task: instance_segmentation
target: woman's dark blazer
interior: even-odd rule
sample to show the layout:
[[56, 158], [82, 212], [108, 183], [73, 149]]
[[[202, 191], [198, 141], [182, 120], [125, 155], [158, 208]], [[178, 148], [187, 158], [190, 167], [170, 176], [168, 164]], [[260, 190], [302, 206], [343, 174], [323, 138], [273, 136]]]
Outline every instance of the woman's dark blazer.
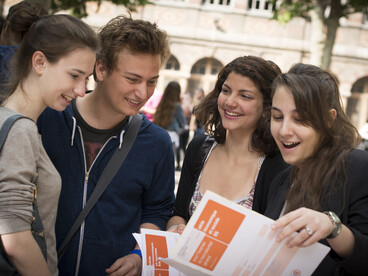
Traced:
[[[346, 166], [347, 183], [344, 191], [337, 192], [323, 201], [322, 207], [323, 211], [332, 211], [338, 214], [343, 224], [348, 227], [354, 233], [355, 243], [351, 256], [343, 260], [341, 259], [331, 250], [315, 271], [313, 275], [323, 276], [334, 275], [360, 275], [358, 276], [368, 275], [368, 152], [354, 149], [348, 155]], [[277, 176], [271, 184], [269, 190], [266, 209], [264, 214], [273, 219], [278, 219], [284, 204], [286, 194], [290, 186], [289, 175], [293, 167], [289, 167]], [[332, 186], [336, 186], [337, 180], [332, 180], [328, 183]], [[326, 239], [319, 241], [328, 246]]]

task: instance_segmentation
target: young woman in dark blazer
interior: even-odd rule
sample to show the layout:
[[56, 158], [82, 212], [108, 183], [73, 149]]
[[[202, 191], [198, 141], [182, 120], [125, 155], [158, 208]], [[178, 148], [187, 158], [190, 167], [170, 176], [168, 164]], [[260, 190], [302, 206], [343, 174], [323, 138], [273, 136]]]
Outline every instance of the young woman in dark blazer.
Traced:
[[[275, 179], [270, 186], [265, 215], [276, 220], [273, 226], [274, 230], [282, 229], [277, 238], [281, 241], [286, 239], [290, 247], [306, 247], [319, 241], [331, 248], [330, 252], [317, 268], [313, 275], [368, 275], [367, 255], [368, 251], [368, 153], [354, 148], [360, 143], [360, 136], [343, 111], [337, 83], [331, 74], [313, 65], [296, 64], [285, 74], [280, 75], [274, 82], [271, 115], [271, 132], [285, 161], [292, 165]], [[295, 237], [290, 235], [295, 232], [299, 233]]]

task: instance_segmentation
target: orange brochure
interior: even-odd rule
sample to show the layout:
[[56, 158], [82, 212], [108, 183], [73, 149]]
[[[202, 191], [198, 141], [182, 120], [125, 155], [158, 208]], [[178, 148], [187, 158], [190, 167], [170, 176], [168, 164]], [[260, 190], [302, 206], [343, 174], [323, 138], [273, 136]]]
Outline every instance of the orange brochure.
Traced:
[[289, 248], [284, 241], [280, 243], [276, 241], [277, 232], [271, 229], [272, 220], [251, 210], [245, 208], [212, 192], [207, 191], [201, 201], [182, 234], [166, 258], [162, 255], [159, 259], [168, 264], [170, 268], [174, 268], [186, 275], [194, 276], [199, 275], [237, 276], [260, 275], [270, 276], [287, 275], [311, 275], [316, 268], [330, 250], [327, 246], [318, 243], [305, 248]]
[[142, 255], [142, 276], [185, 276], [184, 273], [177, 270], [173, 267], [169, 267], [169, 265], [162, 261], [162, 258], [167, 258], [169, 252], [175, 245], [180, 236], [179, 234], [170, 232], [148, 229], [141, 229], [141, 234], [132, 233], [141, 249]]

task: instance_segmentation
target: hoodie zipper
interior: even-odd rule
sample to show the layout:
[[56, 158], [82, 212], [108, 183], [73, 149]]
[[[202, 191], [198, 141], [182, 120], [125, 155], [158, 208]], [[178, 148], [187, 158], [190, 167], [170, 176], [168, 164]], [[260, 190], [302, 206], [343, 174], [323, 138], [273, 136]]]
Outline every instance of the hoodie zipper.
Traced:
[[[89, 174], [95, 162], [106, 145], [111, 139], [116, 138], [116, 136], [110, 137], [105, 143], [102, 147], [93, 161], [88, 171], [87, 172], [86, 163], [86, 159], [85, 154], [84, 143], [83, 139], [82, 132], [79, 126], [77, 126], [78, 130], [80, 134], [81, 141], [83, 154], [84, 166], [85, 175], [83, 193], [83, 198], [82, 207], [84, 208], [86, 204], [87, 200], [87, 190]], [[76, 265], [75, 276], [78, 276], [80, 267], [81, 254], [82, 250], [84, 237], [85, 221], [83, 221], [80, 228], [80, 234], [78, 250], [77, 261]]]

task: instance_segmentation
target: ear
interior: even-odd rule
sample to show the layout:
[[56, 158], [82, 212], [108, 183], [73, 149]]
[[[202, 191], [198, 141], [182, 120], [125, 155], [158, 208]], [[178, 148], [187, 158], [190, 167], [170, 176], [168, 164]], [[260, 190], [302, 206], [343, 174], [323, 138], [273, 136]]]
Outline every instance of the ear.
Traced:
[[45, 68], [45, 63], [46, 65], [47, 60], [46, 56], [40, 51], [37, 51], [33, 53], [32, 60], [32, 66], [36, 73], [38, 74], [42, 74]]
[[107, 74], [107, 72], [106, 68], [101, 60], [100, 59], [96, 61], [95, 68], [95, 72], [94, 70], [95, 75], [95, 79], [97, 82], [102, 81], [106, 78]]
[[334, 109], [330, 109], [329, 111], [331, 116], [333, 120], [335, 120], [337, 116], [337, 111]]

